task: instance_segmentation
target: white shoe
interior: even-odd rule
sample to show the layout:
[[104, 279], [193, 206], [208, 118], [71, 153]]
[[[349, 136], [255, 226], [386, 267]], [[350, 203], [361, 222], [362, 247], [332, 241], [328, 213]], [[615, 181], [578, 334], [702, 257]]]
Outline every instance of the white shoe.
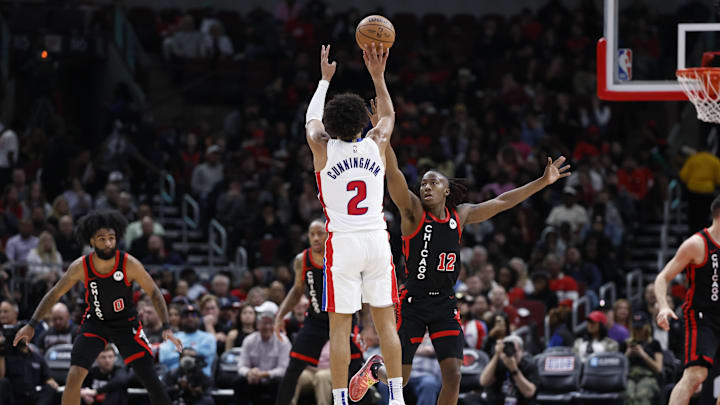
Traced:
[[401, 401], [397, 400], [390, 400], [389, 405], [405, 405], [405, 403]]

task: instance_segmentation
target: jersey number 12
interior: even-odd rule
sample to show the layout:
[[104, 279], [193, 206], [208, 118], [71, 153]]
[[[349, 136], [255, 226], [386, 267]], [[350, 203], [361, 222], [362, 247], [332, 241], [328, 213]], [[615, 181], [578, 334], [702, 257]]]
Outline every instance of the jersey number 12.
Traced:
[[[437, 269], [439, 271], [445, 271], [450, 272], [454, 271], [454, 267], [456, 259], [456, 253], [443, 253], [445, 252], [439, 254], [439, 263]], [[447, 263], [446, 261], [447, 258]]]
[[368, 207], [358, 207], [358, 204], [362, 202], [367, 196], [366, 185], [365, 181], [352, 181], [347, 184], [347, 191], [352, 191], [356, 189], [357, 193], [348, 203], [347, 211], [349, 215], [363, 215], [368, 211]]

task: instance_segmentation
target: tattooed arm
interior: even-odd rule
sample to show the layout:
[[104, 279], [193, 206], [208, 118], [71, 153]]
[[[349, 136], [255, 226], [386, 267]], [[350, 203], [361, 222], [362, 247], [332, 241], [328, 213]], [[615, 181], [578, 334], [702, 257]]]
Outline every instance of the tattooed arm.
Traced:
[[182, 345], [178, 339], [174, 337], [169, 325], [169, 317], [166, 303], [160, 289], [145, 269], [141, 262], [132, 256], [128, 254], [126, 266], [126, 272], [129, 282], [137, 282], [147, 295], [151, 297], [152, 302], [160, 318], [163, 325], [163, 340], [171, 340], [175, 345], [178, 351], [182, 351]]

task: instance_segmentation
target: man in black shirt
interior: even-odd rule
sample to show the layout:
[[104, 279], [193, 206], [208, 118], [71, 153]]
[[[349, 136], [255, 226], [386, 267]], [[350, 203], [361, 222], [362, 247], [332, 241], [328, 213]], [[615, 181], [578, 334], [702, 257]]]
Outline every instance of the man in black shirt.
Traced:
[[51, 327], [47, 330], [39, 335], [37, 339], [37, 345], [44, 353], [53, 346], [60, 344], [72, 344], [79, 333], [79, 326], [70, 323], [70, 313], [67, 307], [64, 303], [56, 303], [51, 310]]
[[107, 345], [97, 358], [97, 365], [91, 368], [83, 383], [83, 387], [81, 390], [81, 397], [85, 404], [90, 405], [97, 403], [104, 405], [128, 405], [127, 386], [130, 379], [130, 373], [126, 368], [115, 366], [116, 357], [114, 349], [112, 345]]
[[74, 225], [72, 217], [68, 215], [63, 215], [58, 222], [58, 233], [55, 239], [57, 249], [64, 261], [69, 261], [71, 258], [78, 257], [82, 254], [82, 247], [74, 235], [73, 230]]
[[496, 343], [495, 352], [491, 360], [481, 374], [480, 383], [486, 389], [488, 405], [501, 405], [511, 403], [519, 405], [534, 405], [539, 377], [537, 367], [530, 357], [524, 355], [523, 344], [522, 340], [513, 334]]
[[[6, 341], [7, 332], [0, 335], [0, 379], [7, 379], [11, 387], [15, 405], [49, 405], [53, 403], [58, 386], [57, 382], [50, 377], [48, 365], [42, 356], [33, 352], [23, 343], [16, 346], [13, 351], [12, 341]], [[35, 390], [37, 386], [41, 387], [40, 391]], [[13, 328], [18, 330], [19, 325]]]

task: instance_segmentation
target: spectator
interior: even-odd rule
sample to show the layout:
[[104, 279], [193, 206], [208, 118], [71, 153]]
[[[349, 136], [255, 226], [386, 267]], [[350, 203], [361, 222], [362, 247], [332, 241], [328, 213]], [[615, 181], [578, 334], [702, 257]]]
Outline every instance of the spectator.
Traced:
[[97, 198], [95, 202], [95, 210], [100, 211], [115, 210], [118, 208], [118, 204], [120, 192], [120, 188], [116, 183], [112, 182], [108, 182], [105, 186], [104, 193]]
[[269, 300], [279, 305], [281, 304], [285, 297], [285, 287], [280, 281], [274, 280], [270, 285], [268, 295]]
[[488, 325], [489, 332], [483, 343], [483, 349], [486, 353], [493, 354], [496, 346], [496, 343], [502, 341], [505, 337], [510, 335], [510, 326], [506, 312], [494, 312], [496, 313], [491, 313]]
[[18, 324], [19, 308], [17, 304], [11, 301], [7, 300], [3, 300], [0, 304], [0, 326], [13, 326]]
[[50, 232], [44, 231], [39, 235], [37, 246], [30, 251], [27, 256], [28, 270], [28, 277], [35, 282], [42, 281], [48, 288], [58, 280], [62, 275], [63, 271], [63, 259], [56, 247], [54, 239]]
[[213, 276], [211, 283], [211, 289], [210, 293], [214, 295], [219, 299], [226, 298], [232, 301], [237, 301], [237, 299], [231, 295], [230, 296], [231, 281], [229, 276], [222, 273], [218, 273]]
[[578, 282], [584, 283], [588, 289], [596, 293], [598, 292], [603, 281], [602, 276], [597, 266], [591, 263], [584, 262], [579, 249], [575, 247], [569, 247], [566, 251], [566, 256], [565, 265], [563, 273], [567, 275]]
[[180, 330], [181, 324], [181, 312], [182, 306], [177, 304], [171, 304], [168, 308], [168, 312], [169, 322], [174, 333], [176, 333]]
[[558, 300], [561, 304], [565, 301], [571, 303], [579, 298], [579, 288], [576, 281], [572, 278], [562, 273], [563, 264], [562, 263], [561, 258], [553, 254], [547, 254], [544, 260], [544, 265], [550, 275], [549, 286], [550, 290], [556, 293]]
[[241, 308], [238, 316], [235, 321], [235, 325], [228, 333], [226, 341], [225, 350], [227, 351], [235, 347], [241, 347], [243, 342], [246, 337], [255, 332], [256, 316], [254, 309], [251, 305], [246, 303]]
[[215, 59], [225, 59], [232, 56], [234, 52], [233, 45], [231, 39], [225, 34], [225, 30], [222, 24], [216, 22], [210, 25], [209, 32], [204, 35], [203, 54], [205, 57], [209, 57]]
[[69, 208], [73, 218], [80, 218], [89, 212], [93, 205], [93, 199], [83, 188], [83, 184], [79, 178], [76, 177], [72, 179], [72, 188], [64, 192], [63, 196], [69, 204]]
[[[617, 171], [618, 185], [619, 189], [627, 191], [631, 197], [638, 201], [643, 200], [653, 185], [653, 179], [652, 172], [645, 166], [640, 165], [632, 155], [629, 154], [625, 156], [621, 169]], [[709, 199], [708, 204], [712, 201]], [[708, 210], [706, 205], [705, 211]], [[720, 182], [720, 177], [717, 181]]]
[[502, 265], [498, 272], [498, 278], [497, 283], [504, 288], [507, 293], [509, 302], [511, 304], [515, 301], [524, 299], [525, 295], [523, 289], [518, 286], [519, 275], [516, 270], [508, 265]]
[[177, 30], [163, 41], [163, 55], [166, 60], [175, 60], [176, 58], [185, 59], [199, 58], [202, 54], [203, 40], [202, 32], [196, 30], [194, 19], [191, 15], [186, 15], [180, 18]]
[[29, 192], [27, 184], [27, 179], [25, 171], [21, 168], [15, 168], [12, 172], [12, 185], [15, 186], [18, 192], [18, 200], [23, 201], [27, 199]]
[[614, 339], [620, 344], [630, 337], [629, 329], [630, 321], [630, 305], [626, 299], [618, 299], [613, 305], [612, 309], [607, 312], [609, 329], [608, 330], [608, 336]]
[[0, 184], [8, 184], [11, 180], [12, 171], [18, 161], [19, 153], [19, 142], [16, 133], [2, 122], [0, 122]]
[[88, 374], [83, 383], [80, 395], [85, 404], [90, 405], [94, 403], [98, 403], [104, 405], [128, 405], [128, 397], [127, 388], [131, 378], [130, 372], [124, 367], [117, 366], [115, 350], [112, 345], [107, 345], [99, 355], [96, 361], [96, 365], [89, 370]]
[[43, 208], [38, 205], [34, 205], [30, 210], [30, 218], [33, 224], [33, 236], [39, 236], [43, 232], [49, 232], [54, 233], [55, 229], [47, 222], [45, 212]]
[[163, 341], [162, 334], [162, 323], [156, 309], [149, 298], [138, 303], [138, 316], [141, 321], [143, 326], [143, 330], [155, 353], [156, 354]]
[[578, 232], [585, 225], [589, 222], [588, 214], [584, 207], [583, 207], [577, 203], [576, 195], [577, 193], [575, 189], [567, 186], [563, 191], [563, 204], [554, 207], [550, 212], [546, 220], [546, 223], [559, 229], [563, 223], [568, 222], [573, 233]]
[[60, 218], [66, 215], [71, 215], [69, 205], [67, 201], [64, 196], [60, 195], [53, 200], [51, 211], [47, 219], [51, 226], [57, 229], [58, 227]]
[[659, 343], [653, 339], [651, 322], [645, 313], [641, 312], [633, 316], [631, 337], [621, 345], [620, 350], [628, 357], [630, 368], [628, 376], [627, 393], [629, 404], [648, 405], [659, 403], [660, 399], [660, 392], [659, 379], [662, 375], [663, 365], [663, 353]]
[[[211, 367], [214, 363], [216, 355], [216, 342], [213, 335], [204, 331], [198, 329], [200, 322], [200, 316], [196, 308], [190, 305], [183, 308], [181, 313], [180, 328], [182, 330], [175, 335], [181, 342], [183, 347], [188, 348], [193, 348], [204, 359], [206, 366], [202, 368], [205, 375], [211, 376]], [[179, 354], [171, 341], [166, 341], [161, 345], [159, 353], [159, 362], [167, 367], [170, 372], [179, 366]]]
[[57, 251], [64, 260], [74, 260], [74, 258], [80, 257], [82, 253], [82, 247], [73, 233], [73, 218], [69, 215], [65, 215], [60, 218], [58, 224], [58, 233], [55, 239]]
[[35, 340], [36, 344], [41, 351], [45, 352], [53, 346], [61, 344], [72, 344], [79, 333], [79, 327], [70, 321], [70, 312], [65, 304], [60, 302], [55, 304], [52, 308], [50, 313], [51, 323], [51, 327], [39, 335]]
[[571, 309], [567, 307], [559, 307], [549, 310], [549, 324], [551, 337], [546, 347], [555, 347], [559, 346], [564, 347], [571, 347], [574, 343], [575, 337], [571, 329], [570, 319], [571, 317]]
[[142, 232], [141, 236], [133, 240], [132, 245], [129, 246], [129, 253], [136, 257], [144, 258], [148, 256], [149, 252], [149, 248], [148, 250], [150, 236], [154, 234], [153, 232], [154, 228], [154, 222], [152, 218], [148, 216], [142, 218]]
[[235, 392], [242, 392], [248, 395], [236, 396], [236, 404], [245, 405], [249, 403], [272, 403], [280, 381], [284, 374], [288, 364], [291, 345], [287, 336], [281, 339], [273, 331], [275, 312], [263, 312], [258, 315], [258, 331], [251, 334], [243, 342], [238, 367], [240, 377], [235, 386]]
[[[0, 346], [4, 347], [0, 355], [0, 379], [7, 379], [12, 387], [13, 396], [15, 405], [52, 405], [59, 385], [50, 375], [48, 365], [44, 358], [39, 354], [32, 351], [23, 340], [12, 351], [8, 348], [13, 342], [5, 340], [4, 334], [0, 334]], [[35, 389], [40, 386], [40, 390]]]
[[[462, 319], [463, 334], [464, 334], [466, 345], [471, 348], [481, 350], [488, 332], [487, 326], [483, 320], [483, 316], [489, 309], [487, 298], [481, 295], [476, 297], [470, 309], [469, 314], [466, 319]], [[459, 303], [461, 298], [458, 298]]]
[[475, 296], [478, 295], [484, 295], [487, 297], [492, 288], [498, 285], [495, 280], [495, 267], [490, 263], [486, 263], [481, 269], [478, 275], [480, 280], [479, 291], [475, 292], [470, 290], [470, 286], [468, 284], [469, 292]]
[[486, 392], [488, 405], [499, 405], [511, 403], [522, 405], [534, 404], [534, 400], [539, 382], [539, 376], [537, 367], [530, 357], [525, 355], [523, 347], [523, 342], [518, 336], [508, 336], [495, 344], [492, 358], [481, 374], [480, 381]]
[[705, 149], [697, 152], [688, 158], [683, 165], [679, 173], [680, 178], [687, 188], [688, 194], [688, 216], [687, 220], [690, 232], [695, 232], [700, 230], [709, 225], [709, 219], [710, 213], [708, 209], [712, 202], [716, 188], [720, 185], [720, 159]]
[[[148, 237], [147, 244], [147, 254], [142, 261], [147, 265], [167, 266], [168, 265], [181, 265], [185, 262], [178, 254], [172, 251], [168, 252], [165, 248], [165, 244], [163, 239], [161, 236], [152, 234]], [[172, 273], [165, 272], [163, 275], [172, 275]], [[136, 242], [142, 239], [143, 238], [136, 240]]]
[[136, 219], [136, 210], [134, 206], [133, 207], [132, 197], [129, 192], [123, 191], [119, 193], [118, 201], [118, 205], [117, 210], [126, 218], [129, 223]]
[[489, 310], [493, 312], [503, 312], [507, 314], [510, 324], [511, 330], [514, 330], [519, 325], [520, 319], [517, 312], [517, 309], [510, 305], [508, 305], [507, 295], [505, 290], [501, 285], [497, 285], [490, 291], [489, 298], [490, 307]]
[[197, 165], [193, 171], [192, 178], [192, 192], [201, 199], [205, 200], [216, 185], [223, 180], [223, 166], [220, 155], [221, 149], [219, 145], [213, 145], [207, 148], [205, 162]]
[[185, 281], [189, 285], [187, 296], [191, 301], [195, 301], [201, 296], [208, 292], [206, 288], [199, 282], [198, 277], [195, 271], [192, 267], [187, 267], [181, 271], [180, 275], [180, 279]]
[[214, 401], [208, 392], [212, 385], [212, 381], [211, 377], [206, 375], [202, 370], [204, 366], [204, 360], [193, 348], [184, 348], [180, 357], [180, 366], [169, 373], [167, 377], [167, 384], [172, 399], [182, 404], [191, 405], [214, 405]]
[[[149, 203], [141, 203], [138, 208], [137, 215], [138, 220], [130, 223], [127, 228], [124, 239], [124, 244], [126, 249], [130, 249], [134, 240], [140, 237], [144, 234], [144, 230], [142, 228], [142, 220], [147, 217], [153, 219], [152, 211]], [[163, 237], [165, 233], [163, 226], [156, 221], [153, 220], [152, 233]]]
[[222, 322], [220, 318], [220, 307], [217, 297], [209, 294], [204, 296], [201, 300], [199, 305], [202, 317], [202, 325], [201, 329], [213, 335], [218, 343], [218, 352], [222, 353], [225, 347], [225, 343], [227, 338], [227, 334], [231, 328], [230, 323]]
[[441, 372], [439, 362], [437, 361], [435, 351], [429, 336], [427, 332], [421, 343], [417, 348], [412, 364], [412, 369], [406, 389], [414, 393], [417, 399], [417, 405], [433, 405], [437, 403], [437, 399], [442, 386]]
[[607, 319], [604, 313], [600, 311], [593, 311], [587, 317], [587, 330], [584, 336], [576, 339], [572, 350], [584, 361], [593, 353], [615, 352], [618, 351], [619, 346], [617, 342], [607, 336]]
[[543, 302], [548, 312], [558, 306], [558, 298], [556, 293], [550, 290], [549, 284], [550, 280], [550, 274], [544, 271], [538, 270], [532, 273], [531, 278], [533, 285], [534, 292], [526, 297], [529, 300], [535, 300]]
[[37, 247], [39, 241], [37, 237], [32, 235], [33, 231], [33, 223], [28, 219], [24, 219], [19, 222], [19, 234], [8, 239], [5, 249], [5, 253], [10, 261], [21, 263], [25, 263], [31, 250]]

